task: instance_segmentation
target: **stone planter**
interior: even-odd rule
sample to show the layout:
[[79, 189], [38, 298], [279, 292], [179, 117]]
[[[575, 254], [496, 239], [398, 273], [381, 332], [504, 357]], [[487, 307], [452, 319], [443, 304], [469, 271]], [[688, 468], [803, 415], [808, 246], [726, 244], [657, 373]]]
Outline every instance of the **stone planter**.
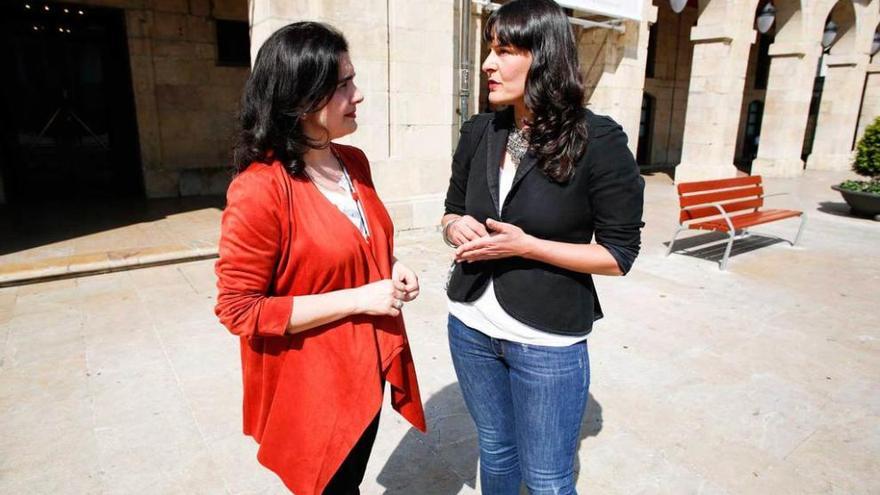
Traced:
[[841, 193], [844, 199], [851, 209], [853, 214], [858, 216], [871, 217], [876, 220], [880, 220], [880, 195], [871, 193], [847, 190], [840, 188], [837, 184], [831, 188]]

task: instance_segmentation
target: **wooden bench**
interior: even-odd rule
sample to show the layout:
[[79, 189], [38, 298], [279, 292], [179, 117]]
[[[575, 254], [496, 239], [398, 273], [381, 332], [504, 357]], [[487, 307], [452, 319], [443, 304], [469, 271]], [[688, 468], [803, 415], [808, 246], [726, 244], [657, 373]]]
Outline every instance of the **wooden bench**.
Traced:
[[[782, 209], [763, 209], [765, 196], [761, 176], [750, 176], [726, 179], [681, 183], [677, 187], [680, 205], [679, 225], [669, 244], [666, 257], [672, 252], [676, 237], [684, 230], [707, 230], [727, 233], [728, 239], [724, 255], [719, 269], [725, 270], [734, 240], [747, 235], [746, 228], [779, 220], [797, 217], [801, 218], [800, 227], [793, 242], [789, 241], [793, 247], [800, 239], [806, 220], [806, 214], [802, 211]], [[781, 194], [768, 195], [776, 196]]]

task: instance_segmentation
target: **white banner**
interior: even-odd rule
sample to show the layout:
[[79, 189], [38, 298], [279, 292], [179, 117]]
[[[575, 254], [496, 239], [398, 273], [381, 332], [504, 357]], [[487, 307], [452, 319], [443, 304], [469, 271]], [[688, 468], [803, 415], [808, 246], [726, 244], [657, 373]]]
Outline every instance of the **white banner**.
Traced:
[[577, 10], [610, 17], [641, 21], [644, 0], [555, 0], [562, 8], [571, 8]]

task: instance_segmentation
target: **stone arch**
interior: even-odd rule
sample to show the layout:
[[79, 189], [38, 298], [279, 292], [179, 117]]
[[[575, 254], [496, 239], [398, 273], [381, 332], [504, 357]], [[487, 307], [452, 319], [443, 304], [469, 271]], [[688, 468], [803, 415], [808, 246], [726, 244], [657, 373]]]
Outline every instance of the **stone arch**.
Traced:
[[852, 0], [838, 0], [828, 12], [820, 25], [820, 29], [818, 33], [818, 39], [822, 39], [825, 27], [829, 21], [833, 21], [837, 26], [837, 36], [834, 42], [827, 51], [832, 55], [837, 55], [853, 53], [858, 50], [858, 18]]
[[802, 0], [777, 0], [773, 2], [776, 9], [776, 19], [774, 24], [775, 36], [775, 42], [780, 43], [796, 43], [801, 41], [805, 38], [804, 8]]
[[856, 21], [858, 28], [857, 51], [870, 55], [874, 34], [878, 29], [878, 23], [880, 23], [880, 3], [876, 0], [864, 0], [856, 5]]
[[[874, 33], [876, 33], [880, 32], [880, 20], [877, 21], [873, 23], [874, 27], [874, 29], [871, 33], [871, 43], [873, 46], [873, 41]], [[871, 62], [874, 63], [880, 61], [880, 56], [876, 55], [880, 55], [879, 51], [878, 54], [871, 55]]]

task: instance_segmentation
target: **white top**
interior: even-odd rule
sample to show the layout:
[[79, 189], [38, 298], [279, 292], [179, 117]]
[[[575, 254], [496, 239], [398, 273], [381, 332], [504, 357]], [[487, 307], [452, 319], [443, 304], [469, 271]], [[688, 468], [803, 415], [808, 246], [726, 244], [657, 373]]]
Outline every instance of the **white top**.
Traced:
[[[494, 291], [494, 282], [491, 278], [485, 291], [476, 301], [471, 303], [448, 301], [449, 312], [469, 327], [473, 328], [493, 338], [533, 345], [557, 347], [565, 347], [586, 340], [587, 336], [571, 336], [554, 334], [537, 329], [521, 322], [509, 315], [500, 305]], [[502, 206], [512, 186], [516, 168], [515, 166], [501, 167], [499, 182], [499, 211]]]
[[359, 203], [354, 198], [354, 187], [351, 181], [346, 168], [342, 165], [343, 174], [340, 178], [338, 184], [346, 193], [326, 190], [316, 185], [317, 189], [347, 217], [359, 230], [365, 239], [369, 237], [369, 233], [365, 218], [361, 210]]

